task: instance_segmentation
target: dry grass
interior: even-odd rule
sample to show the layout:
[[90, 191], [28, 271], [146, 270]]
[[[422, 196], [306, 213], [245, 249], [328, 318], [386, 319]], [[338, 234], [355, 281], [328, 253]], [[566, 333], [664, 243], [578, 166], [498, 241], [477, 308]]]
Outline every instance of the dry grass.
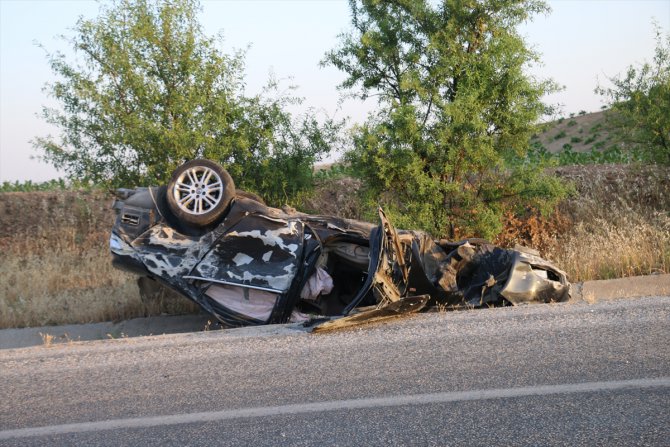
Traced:
[[151, 315], [192, 313], [198, 310], [187, 299], [178, 300], [167, 298], [145, 304], [140, 297], [135, 276], [113, 269], [108, 250], [90, 249], [83, 252], [59, 249], [53, 252], [27, 256], [5, 255], [0, 262], [0, 268], [4, 279], [0, 285], [0, 328], [52, 325], [118, 320]]
[[564, 238], [547, 256], [551, 258], [568, 273], [572, 281], [582, 281], [592, 279], [604, 279], [669, 272], [670, 262], [670, 220], [667, 215], [645, 217], [635, 213], [620, 212], [616, 215], [601, 217], [589, 222], [580, 222], [572, 229], [568, 237]]
[[557, 169], [558, 175], [574, 183], [578, 194], [561, 205], [554, 215], [545, 219], [535, 216], [530, 216], [524, 219], [509, 219], [506, 231], [497, 242], [509, 246], [519, 242], [536, 248], [568, 273], [570, 280], [575, 282], [596, 279], [602, 279], [670, 272], [670, 171], [666, 168], [647, 166], [593, 165], [595, 166], [567, 167]]
[[[110, 197], [102, 193], [40, 193], [0, 193], [0, 308], [0, 328], [51, 325], [117, 320], [150, 315], [192, 313], [199, 311], [188, 299], [166, 296], [147, 304], [141, 300], [134, 276], [114, 269], [111, 265], [108, 247], [109, 232], [114, 219]], [[619, 277], [670, 271], [670, 170], [661, 168], [599, 165], [559, 168], [557, 174], [575, 183], [578, 195], [564, 203], [554, 215], [547, 218], [531, 215], [521, 218], [509, 216], [505, 231], [496, 242], [507, 247], [519, 243], [539, 249], [543, 255], [565, 270], [572, 281]], [[337, 179], [333, 185], [326, 183], [320, 187], [311, 207], [329, 214], [357, 218], [360, 210], [353, 192], [361, 186], [352, 179]]]
[[51, 347], [54, 339], [54, 336], [47, 333], [38, 332], [41, 337], [43, 342], [43, 346], [49, 348], [47, 347]]
[[591, 167], [589, 171], [580, 173], [578, 169], [564, 169], [558, 174], [574, 180], [579, 192], [579, 197], [564, 204], [561, 211], [571, 217], [572, 225], [548, 254], [569, 273], [572, 280], [604, 279], [656, 273], [670, 273], [670, 172], [667, 168], [608, 165]]
[[146, 304], [141, 300], [135, 276], [112, 268], [108, 245], [109, 233], [114, 218], [109, 197], [104, 194], [58, 192], [50, 193], [0, 193], [0, 209], [5, 211], [0, 216], [0, 245], [3, 255], [0, 259], [0, 270], [2, 277], [0, 284], [0, 328], [69, 324], [117, 320], [152, 315], [190, 313], [197, 312], [197, 307], [186, 299], [176, 299], [168, 296]]

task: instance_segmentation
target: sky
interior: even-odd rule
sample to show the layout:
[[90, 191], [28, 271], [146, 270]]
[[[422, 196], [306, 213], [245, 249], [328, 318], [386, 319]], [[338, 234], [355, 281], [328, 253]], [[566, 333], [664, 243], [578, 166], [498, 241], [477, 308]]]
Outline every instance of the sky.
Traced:
[[[298, 86], [297, 94], [305, 98], [304, 107], [312, 107], [329, 116], [340, 118], [349, 117], [350, 123], [361, 122], [375, 104], [349, 100], [342, 102], [337, 86], [346, 76], [333, 67], [318, 67], [325, 52], [337, 46], [337, 36], [349, 28], [350, 20], [347, 0], [204, 0], [201, 21], [207, 34], [224, 33], [224, 52], [248, 48], [246, 59], [246, 89], [249, 94], [258, 93], [271, 73], [286, 83]], [[628, 65], [651, 61], [655, 44], [652, 20], [656, 21], [666, 33], [670, 31], [670, 0], [549, 0], [552, 12], [546, 16], [539, 16], [519, 29], [530, 45], [542, 55], [542, 66], [532, 67], [531, 74], [541, 78], [552, 78], [565, 88], [545, 99], [549, 102], [562, 105], [563, 114], [598, 111], [603, 104], [602, 99], [593, 92], [597, 85], [608, 85], [607, 79], [624, 72]], [[63, 176], [51, 166], [37, 159], [39, 153], [32, 147], [31, 139], [58, 134], [58, 130], [45, 123], [37, 116], [43, 105], [55, 105], [43, 91], [44, 84], [54, 79], [47, 62], [45, 50], [69, 52], [66, 44], [55, 36], [68, 35], [79, 17], [94, 18], [100, 9], [97, 2], [85, 0], [0, 0], [0, 181], [42, 181]]]

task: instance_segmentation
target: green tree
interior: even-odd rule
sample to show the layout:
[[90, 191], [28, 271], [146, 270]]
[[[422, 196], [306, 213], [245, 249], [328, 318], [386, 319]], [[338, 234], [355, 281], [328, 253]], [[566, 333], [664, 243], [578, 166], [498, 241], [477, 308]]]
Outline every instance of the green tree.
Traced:
[[353, 31], [342, 35], [339, 47], [327, 53], [324, 63], [334, 65], [349, 75], [341, 87], [352, 89], [361, 99], [377, 96], [380, 107], [365, 124], [354, 129], [354, 149], [347, 157], [366, 179], [372, 199], [380, 201], [400, 226], [422, 227], [437, 236], [457, 237], [476, 234], [491, 238], [501, 230], [504, 211], [526, 206], [549, 209], [564, 192], [559, 181], [543, 175], [539, 167], [521, 163], [509, 165], [504, 161], [525, 156], [535, 122], [547, 110], [540, 98], [554, 87], [552, 82], [534, 80], [523, 72], [528, 64], [537, 61], [537, 55], [527, 47], [515, 28], [534, 14], [547, 11], [544, 2], [532, 0], [445, 0], [437, 3], [426, 0], [350, 0]]
[[595, 91], [608, 99], [610, 108], [613, 113], [609, 113], [608, 117], [618, 131], [619, 136], [629, 149], [641, 152], [648, 161], [664, 164], [670, 164], [670, 33], [664, 35], [660, 27], [655, 25], [656, 41], [655, 55], [652, 63], [646, 62], [637, 67], [630, 65], [624, 76], [609, 78], [614, 87], [607, 88], [600, 86]]
[[37, 138], [33, 144], [43, 152], [43, 158], [74, 179], [110, 185], [144, 185], [167, 181], [175, 167], [187, 160], [202, 157], [220, 161], [230, 172], [238, 186], [260, 193], [273, 203], [292, 200], [300, 191], [311, 186], [312, 164], [328, 151], [337, 137], [339, 125], [327, 120], [323, 126], [312, 113], [296, 118], [287, 112], [287, 106], [301, 99], [280, 94], [277, 83], [270, 79], [266, 92], [256, 96], [244, 96], [244, 54], [241, 50], [227, 55], [220, 48], [223, 37], [207, 37], [196, 18], [201, 8], [196, 0], [115, 0], [102, 6], [99, 16], [95, 20], [78, 19], [72, 38], [63, 38], [76, 51], [72, 62], [61, 52], [48, 54], [49, 62], [58, 79], [44, 88], [56, 101], [59, 107], [43, 107], [42, 117], [61, 131], [59, 137]]

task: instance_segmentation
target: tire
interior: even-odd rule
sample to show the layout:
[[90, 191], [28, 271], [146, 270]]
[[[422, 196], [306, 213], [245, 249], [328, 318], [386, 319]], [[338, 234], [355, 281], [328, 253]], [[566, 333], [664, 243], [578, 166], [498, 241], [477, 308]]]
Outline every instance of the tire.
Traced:
[[170, 211], [184, 224], [199, 227], [206, 226], [214, 222], [223, 215], [231, 201], [235, 196], [235, 187], [232, 179], [225, 169], [213, 161], [202, 159], [196, 159], [183, 164], [175, 170], [167, 188], [167, 201]]

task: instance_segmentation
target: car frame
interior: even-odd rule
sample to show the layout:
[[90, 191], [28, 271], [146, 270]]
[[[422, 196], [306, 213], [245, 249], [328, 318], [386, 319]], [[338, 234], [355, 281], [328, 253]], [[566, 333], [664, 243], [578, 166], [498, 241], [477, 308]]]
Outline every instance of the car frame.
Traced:
[[378, 225], [330, 216], [312, 215], [269, 207], [258, 196], [235, 189], [233, 181], [222, 166], [209, 160], [192, 160], [178, 167], [167, 186], [117, 190], [114, 206], [117, 216], [110, 237], [112, 262], [117, 267], [154, 280], [195, 302], [226, 326], [258, 325], [308, 320], [315, 317], [342, 317], [365, 310], [379, 316], [379, 309], [388, 308], [400, 313], [419, 310], [426, 306], [480, 306], [539, 302], [566, 301], [571, 293], [566, 274], [532, 250], [521, 247], [507, 249], [494, 246], [478, 238], [454, 242], [435, 240], [423, 231], [396, 230], [380, 207]]

